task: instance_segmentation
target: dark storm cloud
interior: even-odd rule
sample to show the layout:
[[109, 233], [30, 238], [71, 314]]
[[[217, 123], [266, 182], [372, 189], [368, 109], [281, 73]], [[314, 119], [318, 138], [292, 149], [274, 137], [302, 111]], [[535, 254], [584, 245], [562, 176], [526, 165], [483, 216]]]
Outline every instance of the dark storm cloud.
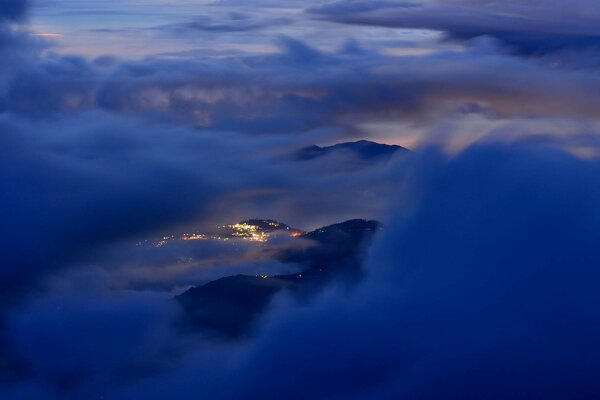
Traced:
[[463, 0], [441, 1], [434, 0], [409, 3], [398, 1], [375, 2], [350, 0], [351, 1], [338, 1], [311, 9], [311, 12], [322, 17], [343, 23], [373, 25], [402, 28], [428, 29], [446, 32], [450, 38], [466, 40], [482, 36], [494, 37], [515, 51], [526, 54], [535, 54], [539, 55], [554, 51], [575, 48], [598, 48], [600, 44], [600, 30], [598, 26], [600, 15], [597, 8], [592, 2], [586, 0], [549, 2], [539, 0], [522, 3], [495, 1]]

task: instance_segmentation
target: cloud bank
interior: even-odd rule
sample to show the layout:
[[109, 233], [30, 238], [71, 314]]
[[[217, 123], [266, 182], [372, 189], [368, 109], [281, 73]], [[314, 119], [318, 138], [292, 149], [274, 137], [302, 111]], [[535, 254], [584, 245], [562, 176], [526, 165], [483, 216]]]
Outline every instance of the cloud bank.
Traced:
[[[600, 167], [596, 161], [583, 161], [561, 151], [521, 145], [485, 144], [472, 147], [457, 157], [447, 157], [433, 148], [422, 156], [410, 193], [414, 201], [412, 207], [398, 209], [365, 260], [369, 278], [354, 294], [333, 290], [311, 306], [295, 306], [281, 298], [252, 341], [232, 346], [206, 346], [199, 343], [174, 345], [168, 335], [160, 336], [157, 348], [179, 347], [180, 361], [175, 366], [166, 360], [118, 384], [108, 379], [123, 361], [112, 353], [92, 353], [95, 362], [75, 357], [77, 349], [62, 347], [62, 358], [28, 350], [37, 343], [37, 338], [28, 336], [30, 322], [35, 323], [35, 331], [52, 329], [72, 320], [68, 335], [89, 325], [78, 326], [79, 318], [66, 311], [40, 321], [34, 307], [10, 323], [14, 347], [22, 360], [35, 366], [40, 374], [38, 380], [13, 386], [10, 393], [30, 393], [33, 387], [56, 387], [56, 378], [43, 372], [77, 370], [83, 374], [71, 386], [50, 390], [38, 398], [82, 398], [92, 393], [111, 398], [162, 398], [265, 399], [285, 397], [322, 399], [413, 398], [588, 398], [598, 393], [597, 375], [600, 370], [596, 340], [600, 327], [596, 310], [600, 302], [596, 289], [598, 254], [596, 247], [600, 217], [596, 209], [600, 194], [594, 183]], [[110, 337], [124, 329], [118, 320], [97, 328]], [[142, 352], [141, 366], [158, 360], [152, 354]], [[96, 349], [98, 339], [87, 331], [85, 338]]]
[[311, 12], [324, 18], [344, 23], [443, 31], [452, 39], [467, 40], [483, 36], [493, 37], [518, 53], [540, 55], [553, 51], [576, 48], [580, 49], [591, 48], [598, 49], [600, 34], [597, 23], [600, 15], [593, 3], [586, 0], [576, 1], [530, 1], [524, 4], [493, 1], [466, 0], [405, 2], [401, 1], [390, 1], [374, 2], [358, 0], [343, 0], [311, 8]]
[[[527, 2], [457, 1], [344, 1], [309, 7], [303, 19], [294, 13], [294, 28], [284, 25], [273, 1], [259, 3], [264, 16], [246, 18], [247, 14], [192, 19], [192, 24], [172, 26], [169, 34], [258, 35], [274, 47], [268, 52], [227, 51], [216, 46], [212, 53], [154, 54], [143, 59], [60, 54], [49, 44], [32, 40], [25, 26], [27, 1], [4, 1], [0, 6], [0, 224], [0, 397], [12, 399], [157, 398], [257, 399], [536, 398], [598, 398], [598, 271], [598, 133], [598, 13], [590, 1]], [[306, 229], [355, 217], [383, 219], [386, 228], [365, 257], [366, 281], [355, 291], [334, 287], [319, 300], [300, 305], [280, 297], [261, 321], [254, 337], [242, 343], [219, 343], [178, 332], [172, 322], [179, 314], [170, 292], [236, 271], [278, 269], [282, 265], [250, 257], [223, 269], [175, 268], [171, 252], [130, 251], [129, 242], [176, 230], [233, 222], [255, 216], [275, 219]], [[363, 168], [335, 169], [347, 159], [301, 162], [293, 158], [299, 148], [312, 144], [326, 145], [351, 138], [378, 137], [368, 127], [386, 131], [382, 137], [398, 142], [411, 137], [415, 155]], [[386, 28], [381, 37], [336, 36], [327, 46], [317, 37], [335, 24]], [[434, 45], [397, 39], [398, 31], [406, 28], [442, 32], [445, 39]], [[207, 246], [185, 249], [208, 265], [224, 256], [224, 248]]]

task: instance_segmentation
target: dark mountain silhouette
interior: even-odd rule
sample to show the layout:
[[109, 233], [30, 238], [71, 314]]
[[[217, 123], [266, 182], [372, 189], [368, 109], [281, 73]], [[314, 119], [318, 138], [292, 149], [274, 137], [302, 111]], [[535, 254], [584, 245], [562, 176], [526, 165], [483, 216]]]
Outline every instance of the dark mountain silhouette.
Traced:
[[359, 140], [361, 141], [341, 143], [330, 146], [324, 147], [313, 145], [302, 149], [297, 152], [296, 157], [299, 160], [311, 160], [335, 154], [349, 153], [361, 160], [366, 161], [376, 161], [388, 159], [397, 152], [408, 152], [409, 150], [403, 147], [395, 145], [387, 145], [365, 140]]
[[379, 222], [356, 219], [321, 228], [305, 234], [299, 237], [314, 242], [314, 246], [301, 250], [291, 248], [277, 254], [276, 258], [283, 262], [297, 263], [301, 268], [301, 272], [295, 274], [274, 276], [260, 275], [255, 276], [239, 275], [223, 278], [199, 287], [193, 288], [176, 297], [176, 301], [180, 304], [184, 311], [183, 326], [194, 331], [198, 331], [224, 338], [239, 338], [247, 335], [257, 317], [266, 309], [274, 295], [285, 290], [299, 300], [306, 300], [313, 296], [329, 283], [333, 281], [352, 283], [360, 279], [363, 273], [360, 268], [360, 251], [379, 228]]

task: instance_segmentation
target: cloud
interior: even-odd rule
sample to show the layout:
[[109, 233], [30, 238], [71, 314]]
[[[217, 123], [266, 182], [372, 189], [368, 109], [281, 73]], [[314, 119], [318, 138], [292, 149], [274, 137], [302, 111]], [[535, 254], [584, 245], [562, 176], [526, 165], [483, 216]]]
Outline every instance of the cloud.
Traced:
[[214, 11], [212, 15], [198, 16], [188, 22], [171, 24], [159, 26], [154, 29], [170, 32], [177, 34], [212, 33], [242, 32], [255, 31], [269, 28], [276, 26], [293, 23], [293, 20], [288, 18], [265, 17], [248, 13], [230, 11], [221, 15]]
[[[434, 152], [427, 155], [414, 181], [414, 207], [400, 209], [371, 253], [368, 269], [372, 275], [363, 292], [348, 302], [334, 298], [325, 298], [320, 308], [300, 311], [292, 318], [286, 310], [274, 318], [274, 330], [265, 334], [245, 365], [251, 372], [244, 389], [250, 398], [273, 398], [284, 389], [297, 394], [297, 398], [499, 398], [575, 398], [592, 396], [600, 391], [594, 377], [600, 368], [594, 338], [600, 328], [600, 321], [594, 311], [600, 300], [593, 286], [599, 275], [595, 267], [599, 257], [594, 245], [600, 221], [595, 205], [600, 193], [589, 186], [598, 172], [599, 163], [578, 160], [561, 152], [516, 146], [477, 145], [452, 160]], [[265, 387], [251, 384], [265, 380], [271, 383]]]
[[[0, 298], [3, 304], [19, 302], [22, 294], [35, 290], [43, 279], [68, 266], [113, 264], [114, 269], [123, 264], [124, 270], [116, 273], [124, 280], [117, 287], [128, 287], [128, 282], [171, 289], [203, 281], [216, 273], [253, 268], [248, 260], [237, 260], [236, 265], [217, 271], [194, 264], [181, 266], [177, 261], [182, 256], [211, 258], [213, 251], [217, 260], [226, 248], [176, 248], [184, 252], [176, 257], [171, 252], [147, 254], [127, 246], [121, 255], [116, 247], [111, 256], [109, 247], [126, 240], [149, 238], [188, 228], [195, 230], [258, 216], [272, 217], [306, 229], [364, 214], [375, 215], [384, 209], [388, 166], [381, 165], [353, 173], [355, 180], [349, 186], [346, 175], [322, 168], [322, 164], [300, 163], [293, 159], [293, 153], [273, 138], [249, 139], [239, 134], [190, 129], [155, 120], [118, 117], [113, 114], [98, 111], [71, 115], [26, 119], [8, 115], [0, 120], [1, 143], [0, 186], [4, 194], [1, 199], [3, 268]], [[152, 276], [150, 267], [157, 262], [162, 269], [177, 264], [177, 268]], [[277, 270], [280, 266], [260, 264], [261, 269]], [[150, 273], [147, 280], [136, 273]], [[373, 183], [379, 181], [382, 188], [373, 188]], [[140, 270], [133, 267], [138, 256]], [[362, 205], [367, 198], [371, 207]], [[185, 276], [193, 281], [185, 283]]]
[[[600, 301], [596, 288], [600, 215], [596, 210], [600, 195], [594, 183], [600, 167], [597, 161], [585, 161], [558, 150], [524, 144], [507, 145], [492, 142], [476, 145], [452, 158], [434, 149], [422, 153], [413, 174], [409, 194], [390, 220], [365, 261], [370, 277], [355, 293], [333, 290], [311, 305], [293, 306], [281, 298], [254, 339], [233, 347], [187, 348], [177, 365], [118, 385], [93, 385], [99, 375], [92, 371], [91, 378], [63, 393], [67, 396], [93, 391], [115, 399], [148, 398], [275, 399], [284, 393], [291, 399], [441, 398], [584, 398], [598, 395], [597, 375], [600, 370], [596, 341], [600, 326], [596, 311]], [[31, 381], [32, 388], [48, 383]]]
[[493, 44], [481, 44], [463, 52], [444, 52], [421, 56], [392, 57], [355, 46], [334, 51], [322, 51], [292, 38], [284, 37], [279, 40], [281, 52], [272, 55], [227, 57], [214, 60], [170, 60], [158, 59], [114, 62], [107, 65], [89, 62], [80, 57], [49, 57], [21, 68], [12, 75], [3, 104], [6, 110], [31, 117], [41, 117], [58, 113], [77, 113], [88, 110], [99, 109], [123, 115], [159, 116], [177, 123], [255, 135], [268, 134], [287, 135], [328, 128], [344, 131], [346, 136], [369, 135], [357, 125], [370, 121], [403, 121], [422, 124], [467, 113], [483, 114], [493, 119], [524, 117], [576, 117], [597, 119], [598, 111], [594, 108], [600, 83], [595, 70], [558, 68], [501, 55]]
[[373, 2], [349, 0], [313, 7], [309, 11], [324, 18], [344, 23], [443, 31], [451, 38], [466, 40], [490, 35], [518, 53], [540, 55], [559, 50], [574, 48], [598, 48], [600, 41], [600, 31], [597, 24], [598, 12], [588, 1], [555, 1], [551, 3], [543, 1], [530, 1], [525, 4], [496, 1], [463, 0], [443, 1], [425, 1], [409, 3], [398, 1]]
[[[587, 2], [465, 2], [339, 2], [311, 10], [312, 16], [342, 23], [436, 30], [469, 46], [417, 55], [391, 56], [372, 42], [352, 41], [337, 49], [286, 36], [276, 39], [277, 50], [268, 54], [219, 53], [220, 57], [119, 59], [108, 56], [95, 60], [43, 51], [15, 25], [24, 19], [25, 2], [5, 1], [0, 7], [0, 216], [2, 267], [0, 271], [0, 397], [15, 398], [194, 398], [237, 399], [302, 398], [353, 399], [376, 398], [566, 398], [597, 397], [598, 355], [597, 281], [598, 205], [598, 95], [600, 87], [596, 63], [597, 11]], [[146, 291], [173, 291], [226, 273], [283, 266], [246, 253], [240, 263], [230, 265], [227, 250], [216, 246], [164, 249], [154, 253], [131, 249], [126, 242], [192, 226], [232, 222], [250, 217], [271, 217], [304, 229], [355, 217], [382, 218], [392, 204], [396, 210], [365, 263], [372, 275], [356, 293], [335, 287], [318, 302], [297, 306], [279, 298], [253, 339], [230, 347], [172, 333], [170, 299]], [[416, 143], [452, 143], [453, 156], [436, 149], [418, 148], [414, 156], [355, 171], [333, 170], [331, 160], [301, 163], [292, 159], [298, 149], [309, 144], [327, 145], [344, 138], [370, 135], [364, 127], [371, 123], [418, 136]], [[271, 17], [207, 17], [184, 29], [218, 34], [239, 28], [245, 35], [273, 23]], [[178, 252], [205, 259], [188, 269], [174, 261]], [[505, 54], [506, 46], [543, 60]], [[495, 138], [461, 151], [474, 137]], [[226, 259], [228, 268], [211, 268]], [[51, 345], [40, 341], [42, 331]]]
[[46, 287], [54, 291], [61, 291], [74, 288], [88, 288], [92, 290], [118, 290], [153, 291], [165, 293], [178, 294], [192, 286], [198, 286], [223, 277], [240, 274], [252, 275], [261, 274], [276, 275], [297, 272], [299, 267], [294, 264], [277, 262], [274, 258], [278, 249], [292, 249], [296, 247], [302, 247], [303, 243], [293, 243], [289, 242], [261, 244], [235, 241], [197, 240], [184, 242], [178, 241], [170, 242], [160, 247], [149, 245], [139, 245], [133, 241], [111, 246], [104, 252], [79, 262], [71, 269], [46, 280]]
[[34, 57], [39, 50], [39, 46], [28, 37], [20, 28], [19, 24], [24, 18], [29, 5], [29, 1], [19, 0], [7, 0], [0, 3], [0, 58], [2, 58], [2, 62], [0, 66], [0, 114], [7, 108], [6, 92], [12, 78], [12, 73], [18, 68], [23, 66]]
[[[220, 185], [202, 171], [220, 164], [215, 160], [200, 161], [201, 154], [219, 144], [181, 131], [165, 130], [112, 117], [105, 114], [89, 114], [73, 119], [53, 120], [53, 130], [48, 130], [46, 123], [17, 122], [5, 119], [1, 121], [2, 141], [1, 183], [2, 187], [3, 240], [2, 301], [16, 300], [12, 297], [25, 287], [34, 287], [36, 274], [68, 264], [89, 250], [193, 215], [202, 209], [203, 202], [217, 194]], [[169, 152], [177, 147], [175, 154]]]
[[[600, 193], [590, 186], [598, 173], [599, 163], [579, 160], [561, 152], [517, 146], [477, 145], [452, 160], [434, 152], [427, 154], [415, 184], [414, 207], [401, 209], [371, 253], [368, 268], [373, 275], [362, 291], [348, 299], [338, 293], [325, 298], [316, 307], [291, 311], [283, 306], [235, 367], [214, 373], [239, 378], [227, 389], [207, 381], [194, 384], [184, 374], [157, 382], [181, 384], [213, 398], [274, 398], [285, 392], [292, 398], [362, 399], [367, 398], [532, 398], [578, 398], [597, 395], [599, 389], [595, 377], [599, 370], [595, 341], [600, 325], [595, 310], [600, 300], [593, 283], [598, 279], [596, 247], [599, 218], [595, 205]], [[121, 398], [147, 393], [134, 387]]]
[[[256, 216], [275, 218], [306, 229], [357, 217], [380, 218], [396, 190], [392, 183], [402, 179], [404, 162], [346, 173], [333, 170], [331, 164], [319, 161], [304, 166], [290, 159], [293, 152], [308, 144], [362, 134], [361, 124], [370, 121], [395, 123], [405, 121], [455, 136], [465, 125], [448, 127], [462, 115], [480, 114], [494, 129], [506, 123], [505, 137], [519, 136], [523, 130], [548, 133], [548, 121], [563, 118], [569, 131], [599, 117], [595, 105], [600, 81], [593, 71], [552, 69], [520, 59], [497, 54], [494, 48], [474, 48], [462, 53], [443, 53], [420, 57], [389, 57], [355, 46], [351, 50], [325, 51], [283, 36], [279, 54], [208, 61], [161, 60], [93, 62], [80, 57], [51, 55], [36, 58], [9, 73], [0, 124], [3, 151], [1, 182], [7, 194], [3, 200], [8, 267], [2, 301], [13, 300], [15, 294], [34, 286], [38, 273], [42, 276], [105, 246], [136, 235], [145, 235], [185, 223], [223, 224]], [[529, 120], [527, 129], [510, 123], [518, 118]], [[588, 135], [595, 136], [600, 129], [590, 123]]]
[[29, 6], [29, 0], [4, 0], [0, 5], [0, 19], [13, 20], [19, 20], [23, 18]]
[[[8, 317], [8, 326], [3, 335], [7, 339], [10, 355], [26, 366], [28, 377], [39, 382], [49, 396], [52, 390], [59, 398], [61, 394], [72, 396], [69, 392], [80, 387], [90, 385], [84, 392], [91, 396], [93, 387], [111, 386], [146, 374], [150, 371], [159, 371], [173, 354], [174, 349], [171, 345], [170, 319], [173, 314], [165, 297], [137, 292], [117, 295], [105, 295], [82, 293], [39, 298], [24, 309]], [[39, 332], [44, 332], [45, 341], [39, 341]]]

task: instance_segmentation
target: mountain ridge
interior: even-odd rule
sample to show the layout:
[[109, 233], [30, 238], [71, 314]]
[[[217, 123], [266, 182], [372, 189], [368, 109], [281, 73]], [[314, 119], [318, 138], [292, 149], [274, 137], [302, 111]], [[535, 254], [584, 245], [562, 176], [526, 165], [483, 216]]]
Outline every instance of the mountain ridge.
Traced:
[[409, 152], [410, 150], [398, 145], [389, 145], [366, 140], [358, 140], [360, 141], [338, 143], [330, 146], [324, 146], [312, 145], [301, 149], [296, 152], [296, 160], [306, 161], [328, 156], [340, 152], [349, 152], [365, 161], [374, 161], [380, 159], [386, 159], [398, 152]]
[[200, 286], [191, 288], [174, 298], [182, 308], [184, 314], [180, 324], [192, 331], [201, 331], [216, 337], [233, 339], [242, 338], [247, 335], [257, 317], [266, 309], [274, 296], [278, 293], [286, 290], [297, 298], [309, 298], [319, 293], [330, 281], [355, 282], [362, 277], [363, 272], [360, 267], [359, 257], [362, 246], [380, 227], [379, 222], [360, 219], [355, 219], [323, 227], [304, 234], [298, 237], [317, 243], [314, 247], [301, 250], [292, 249], [282, 252], [277, 258], [280, 262], [297, 264], [302, 268], [298, 273], [271, 276], [259, 274], [254, 276], [240, 274], [221, 278]]

